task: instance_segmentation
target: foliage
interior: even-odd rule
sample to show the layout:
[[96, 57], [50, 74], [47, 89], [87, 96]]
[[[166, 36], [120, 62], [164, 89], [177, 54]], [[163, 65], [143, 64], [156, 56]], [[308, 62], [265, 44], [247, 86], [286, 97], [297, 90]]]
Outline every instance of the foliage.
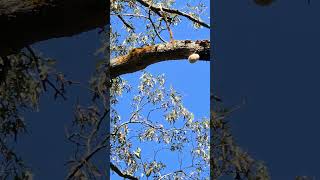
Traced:
[[[105, 31], [103, 45], [97, 52], [104, 55], [104, 59], [99, 62], [94, 76], [86, 87], [89, 91], [92, 102], [88, 107], [79, 103], [75, 105], [73, 124], [68, 130], [66, 135], [68, 140], [75, 145], [75, 153], [68, 162], [70, 172], [66, 179], [98, 179], [108, 174], [104, 164], [99, 166], [99, 159], [107, 160], [111, 157], [111, 170], [120, 176], [132, 179], [209, 179], [209, 162], [210, 160], [214, 179], [227, 175], [233, 175], [235, 179], [268, 179], [266, 168], [260, 163], [255, 161], [235, 144], [225, 118], [226, 111], [216, 109], [212, 114], [211, 119], [195, 117], [183, 104], [182, 96], [172, 87], [167, 86], [163, 75], [155, 76], [143, 71], [137, 91], [126, 81], [120, 77], [109, 79], [109, 63], [106, 59], [113, 58], [128, 53], [132, 48], [169, 41], [174, 42], [174, 34], [173, 29], [186, 19], [196, 29], [208, 26], [200, 18], [206, 18], [204, 13], [207, 9], [201, 1], [185, 1], [183, 7], [176, 8], [175, 0], [111, 0], [111, 26]], [[26, 132], [27, 124], [23, 117], [23, 111], [28, 110], [40, 110], [39, 99], [44, 92], [53, 90], [55, 99], [59, 97], [67, 101], [65, 94], [67, 86], [80, 83], [67, 80], [63, 74], [55, 70], [53, 66], [55, 61], [49, 58], [44, 58], [35, 53], [29, 46], [17, 53], [0, 59], [0, 179], [32, 179], [31, 169], [27, 167], [14, 151], [14, 147], [8, 146], [14, 144], [14, 139], [22, 132]], [[120, 113], [118, 107], [125, 97], [132, 97], [131, 111], [126, 114]], [[176, 169], [170, 168], [161, 157], [170, 153], [179, 157]], [[209, 131], [210, 125], [213, 131], [210, 151]], [[182, 157], [190, 155], [193, 159], [189, 162], [185, 162]], [[108, 121], [110, 112], [111, 123]]]
[[235, 140], [231, 133], [230, 125], [227, 118], [230, 113], [236, 109], [232, 108], [226, 108], [219, 104], [217, 104], [213, 109], [215, 110], [211, 112], [211, 122], [210, 126], [212, 135], [211, 134], [210, 144], [212, 148], [211, 155], [210, 163], [212, 170], [212, 178], [215, 179], [226, 176], [232, 176], [236, 179], [246, 179], [265, 180], [270, 179], [267, 168], [262, 162], [254, 160], [249, 154], [241, 149], [235, 142]]
[[183, 16], [165, 11], [165, 9], [170, 9], [179, 12], [183, 9], [183, 13], [188, 17], [193, 18], [191, 21], [196, 29], [202, 27], [194, 21], [201, 20], [201, 16], [207, 8], [200, 0], [195, 2], [189, 0], [184, 3], [186, 7], [179, 8], [179, 10], [173, 8], [176, 4], [175, 0], [137, 0], [139, 1], [131, 0], [111, 0], [111, 32], [110, 39], [111, 45], [110, 49], [112, 53], [113, 57], [125, 54], [135, 47], [139, 47], [167, 41], [165, 37], [174, 36], [172, 29], [177, 26], [185, 20]]
[[[173, 87], [167, 88], [165, 85], [165, 79], [163, 75], [155, 77], [145, 71], [141, 76], [137, 94], [133, 95], [130, 113], [127, 118], [123, 118], [124, 114], [119, 114], [117, 110], [117, 105], [122, 98], [128, 98], [123, 92], [126, 87], [129, 89], [127, 82], [119, 78], [113, 82], [120, 82], [121, 85], [113, 83], [111, 90], [111, 106], [111, 152], [112, 162], [122, 168], [126, 174], [143, 177], [148, 177], [154, 179], [204, 179], [209, 177], [209, 119], [203, 118], [195, 120], [193, 115], [183, 104], [182, 97]], [[181, 159], [177, 163], [177, 170], [169, 172], [165, 169], [168, 165], [165, 161], [161, 161], [161, 157], [170, 153], [174, 153], [180, 157], [193, 157], [189, 164]], [[145, 151], [150, 151], [151, 148], [155, 153], [145, 153]], [[120, 98], [121, 94], [124, 97]]]
[[[55, 61], [53, 59], [37, 57], [34, 52], [29, 46], [19, 53], [0, 58], [0, 108], [0, 157], [1, 161], [0, 178], [5, 179], [12, 177], [19, 179], [27, 179], [32, 176], [28, 167], [26, 167], [22, 160], [14, 151], [14, 147], [10, 147], [16, 139], [19, 133], [26, 132], [27, 125], [21, 113], [26, 110], [38, 110], [39, 98], [42, 93], [47, 90], [47, 86], [51, 86], [55, 91], [55, 97], [56, 99], [59, 95], [63, 97], [65, 81], [61, 79], [61, 74], [55, 72], [53, 65]], [[53, 84], [51, 76], [56, 76], [56, 82]]]

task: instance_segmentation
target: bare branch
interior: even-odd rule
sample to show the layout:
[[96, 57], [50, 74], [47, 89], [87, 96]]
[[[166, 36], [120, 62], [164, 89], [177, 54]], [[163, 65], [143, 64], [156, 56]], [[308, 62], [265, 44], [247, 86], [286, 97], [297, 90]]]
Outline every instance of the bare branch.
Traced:
[[122, 172], [121, 171], [121, 170], [112, 163], [110, 163], [110, 166], [111, 170], [112, 170], [116, 173], [121, 177], [126, 178], [133, 180], [138, 180], [138, 178], [128, 174], [126, 174]]
[[121, 15], [117, 15], [117, 16], [123, 23], [126, 27], [133, 31], [134, 31], [135, 28], [133, 27], [127, 22], [126, 21]]
[[67, 178], [68, 180], [72, 179], [79, 170], [88, 162], [91, 158], [92, 157], [101, 150], [107, 147], [107, 145], [101, 145], [97, 147], [96, 146], [95, 150], [88, 154], [83, 160], [79, 162], [77, 166], [76, 165], [68, 176]]
[[155, 25], [151, 17], [151, 11], [149, 8], [148, 14], [148, 18], [152, 26], [154, 31], [158, 37], [162, 42], [167, 43], [167, 41], [166, 41], [162, 38]]

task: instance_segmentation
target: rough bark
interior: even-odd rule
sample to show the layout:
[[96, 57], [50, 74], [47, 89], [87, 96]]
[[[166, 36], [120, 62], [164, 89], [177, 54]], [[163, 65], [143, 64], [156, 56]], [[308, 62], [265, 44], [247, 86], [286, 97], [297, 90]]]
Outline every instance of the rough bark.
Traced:
[[107, 0], [0, 0], [0, 26], [1, 30], [0, 37], [0, 56], [5, 56], [15, 52], [26, 46], [36, 42], [61, 37], [70, 36], [106, 25], [109, 21], [109, 4]]
[[206, 40], [199, 40], [195, 41], [187, 40], [180, 40], [173, 43], [158, 44], [153, 46], [148, 46], [141, 48], [136, 48], [131, 51], [127, 55], [118, 57], [111, 60], [110, 65], [110, 74], [112, 78], [121, 75], [138, 71], [143, 69], [152, 64], [168, 60], [184, 60], [188, 58], [190, 54], [195, 53], [201, 55], [199, 60], [210, 61], [210, 41]]

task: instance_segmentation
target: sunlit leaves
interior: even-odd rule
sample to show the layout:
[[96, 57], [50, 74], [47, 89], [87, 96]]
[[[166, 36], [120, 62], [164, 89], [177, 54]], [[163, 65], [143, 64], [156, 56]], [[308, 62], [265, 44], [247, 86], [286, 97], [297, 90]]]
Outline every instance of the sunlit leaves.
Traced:
[[[144, 7], [136, 1], [132, 0], [111, 0], [111, 22], [112, 28], [110, 37], [111, 39], [111, 47], [112, 57], [118, 56], [130, 51], [133, 48], [157, 43], [170, 40], [162, 37], [169, 33], [168, 31], [181, 23], [181, 17], [177, 14], [160, 11], [161, 12], [156, 13], [147, 7]], [[200, 20], [200, 16], [206, 8], [203, 3], [190, 3], [186, 2], [184, 7], [179, 7], [179, 10], [196, 18]], [[176, 5], [175, 0], [142, 0], [145, 2], [155, 7], [162, 8], [177, 8]], [[192, 22], [195, 28], [200, 28], [199, 24]]]
[[127, 81], [124, 80], [119, 77], [116, 78], [112, 79], [110, 91], [111, 100], [110, 101], [111, 104], [116, 104], [118, 101], [117, 96], [121, 96], [125, 90], [126, 92], [130, 91], [131, 87], [128, 85]]
[[[117, 111], [116, 106], [112, 106], [111, 117], [112, 126], [111, 133], [115, 135], [111, 138], [112, 142], [112, 160], [125, 170], [138, 176], [139, 173], [141, 177], [153, 177], [154, 179], [187, 178], [186, 173], [197, 172], [192, 175], [201, 179], [204, 171], [208, 171], [209, 161], [209, 119], [203, 119], [195, 120], [194, 116], [183, 104], [182, 96], [172, 87], [167, 87], [165, 83], [165, 79], [164, 75], [154, 76], [147, 72], [143, 72], [140, 78], [140, 82], [135, 92], [135, 88], [131, 88], [130, 93], [124, 90], [126, 86], [116, 85], [119, 93], [113, 93], [119, 104], [121, 104], [121, 99], [126, 97], [132, 94], [132, 101], [130, 114], [126, 115], [122, 114], [123, 117], [128, 117], [128, 119], [121, 119], [116, 117]], [[162, 147], [174, 153], [175, 152], [183, 153], [190, 152], [190, 156], [194, 156], [196, 163], [190, 165], [191, 168], [167, 174], [165, 169], [166, 165], [158, 160], [157, 155], [162, 152], [161, 150], [154, 154], [154, 158], [151, 162], [150, 156], [144, 154], [146, 151], [138, 143], [157, 143]], [[117, 81], [113, 81], [113, 83], [121, 83], [125, 81], [119, 78]], [[199, 150], [199, 154], [194, 154], [195, 150]], [[193, 143], [192, 148], [187, 144]]]
[[141, 149], [139, 148], [137, 148], [137, 150], [133, 152], [138, 159], [141, 159]]

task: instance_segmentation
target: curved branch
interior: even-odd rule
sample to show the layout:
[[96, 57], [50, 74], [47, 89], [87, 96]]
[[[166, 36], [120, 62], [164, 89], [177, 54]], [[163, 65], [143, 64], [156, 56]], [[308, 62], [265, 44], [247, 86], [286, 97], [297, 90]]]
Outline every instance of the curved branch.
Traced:
[[72, 179], [79, 170], [90, 160], [92, 156], [93, 156], [98, 152], [103, 149], [107, 147], [107, 145], [101, 145], [99, 146], [93, 151], [86, 156], [83, 160], [79, 162], [77, 166], [76, 165], [68, 176], [67, 179], [68, 180]]
[[25, 0], [0, 0], [0, 21], [1, 27], [0, 40], [0, 56], [4, 56], [12, 54], [26, 46], [37, 42], [53, 38], [70, 36], [91, 30], [105, 25], [109, 23], [109, 3], [105, 0]]
[[159, 44], [152, 46], [147, 46], [140, 48], [136, 48], [131, 50], [129, 54], [112, 59], [110, 63], [110, 74], [111, 78], [113, 78], [121, 75], [138, 71], [143, 69], [152, 64], [168, 60], [180, 60], [187, 59], [191, 53], [195, 53], [199, 54], [200, 58], [199, 60], [210, 61], [210, 41], [206, 40], [199, 40], [195, 41], [187, 40], [182, 40], [178, 41], [174, 41], [174, 43], [169, 43]]
[[110, 163], [110, 166], [111, 170], [118, 174], [119, 176], [125, 178], [133, 180], [138, 180], [138, 178], [128, 174], [123, 174], [125, 173], [121, 172], [121, 170], [112, 163]]

